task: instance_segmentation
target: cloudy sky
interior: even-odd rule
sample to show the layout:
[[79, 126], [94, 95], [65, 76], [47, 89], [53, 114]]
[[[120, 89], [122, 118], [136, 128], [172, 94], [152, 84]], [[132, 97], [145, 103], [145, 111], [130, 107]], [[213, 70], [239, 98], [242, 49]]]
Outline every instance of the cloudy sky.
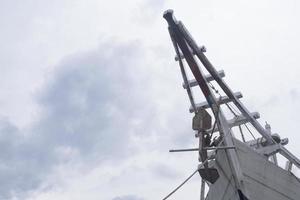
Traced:
[[[261, 115], [261, 122], [268, 121], [272, 126], [272, 130], [291, 140], [287, 148], [300, 158], [300, 149], [297, 143], [300, 137], [296, 130], [300, 129], [298, 113], [300, 109], [300, 60], [300, 41], [299, 37], [300, 3], [295, 0], [242, 1], [238, 0], [219, 1], [185, 0], [141, 0], [115, 1], [93, 0], [54, 0], [50, 1], [36, 0], [0, 0], [0, 71], [0, 199], [11, 200], [69, 200], [142, 200], [161, 199], [191, 173], [197, 167], [197, 155], [192, 153], [171, 154], [167, 151], [172, 148], [194, 147], [196, 143], [191, 130], [191, 116], [188, 112], [189, 105], [187, 96], [181, 86], [182, 82], [179, 69], [174, 60], [174, 52], [169, 37], [166, 23], [162, 17], [163, 11], [169, 8], [174, 9], [176, 17], [182, 20], [199, 43], [205, 45], [208, 50], [207, 55], [217, 69], [224, 69], [226, 73], [226, 80], [235, 91], [242, 91], [244, 96], [243, 101], [251, 111], [259, 111]], [[200, 179], [197, 175], [184, 188], [174, 195], [174, 199], [199, 199], [199, 184]]]

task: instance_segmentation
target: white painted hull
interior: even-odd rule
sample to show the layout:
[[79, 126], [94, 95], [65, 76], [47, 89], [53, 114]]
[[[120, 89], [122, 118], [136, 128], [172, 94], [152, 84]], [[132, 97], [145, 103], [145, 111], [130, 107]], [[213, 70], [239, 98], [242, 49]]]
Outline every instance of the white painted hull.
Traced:
[[[267, 158], [259, 154], [242, 142], [234, 140], [238, 157], [243, 175], [243, 182], [245, 190], [244, 193], [249, 200], [300, 200], [300, 182], [293, 174], [279, 167], [267, 160]], [[220, 176], [218, 180], [212, 185], [211, 184], [206, 200], [240, 200], [229, 164], [225, 150], [219, 150], [217, 153], [216, 160], [211, 163], [216, 169], [217, 167]]]

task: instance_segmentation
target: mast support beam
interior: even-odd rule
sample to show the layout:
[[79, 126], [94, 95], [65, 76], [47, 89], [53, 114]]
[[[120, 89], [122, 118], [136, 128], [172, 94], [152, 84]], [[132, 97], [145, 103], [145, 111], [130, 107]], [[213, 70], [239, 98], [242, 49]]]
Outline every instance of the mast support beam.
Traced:
[[[221, 98], [217, 100], [217, 104], [219, 105], [228, 103], [232, 101], [228, 96], [222, 96]], [[206, 100], [205, 102], [202, 102], [195, 105], [195, 106], [197, 110], [210, 108], [210, 107]], [[235, 98], [242, 98], [243, 96], [241, 92], [237, 92], [233, 94], [237, 97]], [[192, 114], [195, 111], [193, 107], [191, 106], [189, 110]]]
[[[234, 118], [227, 121], [230, 128], [238, 126], [249, 122], [249, 121], [246, 117], [242, 115], [239, 115], [235, 117]], [[260, 118], [260, 114], [258, 112], [255, 112], [251, 113], [251, 115], [252, 116], [256, 119]], [[219, 132], [218, 127], [215, 127], [214, 132]], [[210, 132], [213, 130], [211, 129], [206, 132]]]
[[[198, 85], [198, 84], [197, 80], [193, 79], [188, 81], [189, 87], [193, 87]], [[214, 80], [214, 78], [209, 74], [204, 76], [206, 77], [205, 78], [207, 82], [210, 82]], [[225, 77], [225, 73], [224, 70], [219, 70], [218, 73], [221, 78]], [[183, 83], [182, 85], [184, 89], [187, 89], [187, 84]]]

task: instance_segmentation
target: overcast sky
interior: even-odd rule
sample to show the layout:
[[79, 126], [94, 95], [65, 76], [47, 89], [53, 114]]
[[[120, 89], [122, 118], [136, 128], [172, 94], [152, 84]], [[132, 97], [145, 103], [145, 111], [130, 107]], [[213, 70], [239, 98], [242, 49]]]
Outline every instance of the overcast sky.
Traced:
[[[259, 111], [261, 115], [261, 122], [267, 121], [272, 125], [272, 130], [291, 140], [288, 147], [296, 156], [300, 157], [299, 139], [300, 81], [300, 41], [299, 37], [300, 3], [295, 0], [242, 1], [238, 0], [217, 1], [187, 0], [141, 0], [115, 1], [93, 0], [54, 0], [50, 1], [34, 0], [0, 0], [0, 73], [0, 199], [11, 200], [82, 200], [144, 200], [161, 199], [197, 168], [197, 155], [192, 153], [180, 154], [171, 154], [167, 151], [172, 148], [189, 148], [197, 145], [191, 126], [192, 115], [188, 112], [189, 105], [187, 96], [181, 86], [182, 82], [179, 68], [174, 60], [174, 53], [167, 29], [167, 24], [162, 17], [163, 11], [170, 8], [174, 9], [177, 18], [183, 21], [200, 45], [205, 45], [208, 50], [206, 54], [217, 69], [224, 69], [226, 74], [225, 79], [234, 91], [242, 91], [244, 96], [243, 101], [251, 111]], [[174, 195], [174, 199], [199, 199], [200, 178], [196, 175], [184, 188]]]

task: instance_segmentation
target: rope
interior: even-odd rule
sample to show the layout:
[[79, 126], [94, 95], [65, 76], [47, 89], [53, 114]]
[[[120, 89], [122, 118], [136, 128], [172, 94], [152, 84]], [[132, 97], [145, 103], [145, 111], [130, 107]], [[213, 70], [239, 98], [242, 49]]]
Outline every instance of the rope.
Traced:
[[243, 142], [246, 142], [242, 129], [241, 125], [239, 125], [239, 128]]
[[[238, 110], [233, 106], [230, 107], [237, 113], [240, 113], [240, 111]], [[229, 103], [229, 105], [230, 105], [230, 104]]]
[[233, 114], [235, 117], [238, 116], [233, 110], [228, 103], [225, 103], [225, 104], [228, 108]]
[[255, 141], [256, 139], [256, 138], [251, 131], [247, 125], [248, 124], [244, 124], [247, 129], [253, 138]]
[[[191, 179], [198, 171], [198, 169], [197, 169], [178, 186], [165, 197], [161, 200], [165, 200], [167, 199], [171, 196], [177, 191]], [[212, 137], [212, 135], [214, 132], [216, 126], [218, 122], [218, 117], [216, 117], [212, 130], [210, 134]], [[221, 96], [218, 90], [209, 82], [209, 86], [213, 89], [215, 93], [219, 95], [219, 98], [221, 98]], [[228, 103], [226, 103], [226, 105], [230, 111], [235, 115], [233, 116], [237, 116], [233, 108], [232, 109]], [[205, 165], [212, 156], [213, 154], [212, 155], [207, 158], [207, 159], [203, 161], [199, 167]], [[246, 124], [245, 125], [246, 127], [254, 139], [255, 139], [254, 135], [252, 133], [249, 128], [248, 128]], [[230, 131], [225, 135], [224, 136], [220, 142], [221, 144], [227, 136]], [[242, 136], [244, 143], [245, 141], [245, 139], [240, 126], [239, 125]], [[220, 107], [218, 104], [218, 109], [216, 114], [218, 114], [220, 109]], [[214, 152], [216, 151], [215, 149]]]
[[218, 122], [218, 118], [219, 120], [218, 116], [220, 109], [220, 105], [216, 105], [218, 106], [217, 112], [215, 116], [215, 121], [212, 129], [210, 135], [211, 138], [213, 134], [215, 129]]
[[[185, 180], [177, 187], [170, 193], [164, 198], [162, 199], [165, 200], [167, 199], [172, 195], [179, 189], [189, 180], [198, 172], [198, 169], [196, 170]], [[208, 160], [207, 158], [206, 160]]]
[[220, 98], [221, 96], [219, 92], [213, 85], [211, 82], [208, 83], [209, 85], [212, 89], [212, 91], [213, 89], [215, 93], [219, 95]]
[[[230, 111], [235, 117], [238, 116], [238, 111], [228, 103], [225, 103], [225, 104]], [[221, 98], [221, 96], [219, 92], [213, 85], [210, 81], [209, 84], [209, 85], [215, 93], [219, 95], [219, 98]], [[242, 138], [243, 142], [245, 142], [246, 141], [241, 127], [239, 124], [239, 128]], [[244, 124], [247, 129], [253, 138], [255, 141], [256, 139], [254, 135], [246, 124]], [[213, 133], [212, 131], [211, 135]], [[215, 127], [215, 124], [214, 125]]]
[[[165, 200], [167, 199], [177, 191], [189, 180], [198, 172], [198, 169], [196, 170], [186, 179], [178, 186], [164, 198], [161, 200]], [[210, 156], [199, 165], [198, 168], [199, 168], [205, 165], [213, 156], [213, 154], [210, 155], [212, 156]], [[220, 142], [220, 144], [222, 143], [229, 134], [230, 130], [229, 133], [228, 131], [226, 135], [224, 135], [224, 136]], [[213, 150], [213, 152], [215, 152], [218, 150]], [[231, 131], [231, 128], [230, 129]]]
[[[218, 97], [221, 98], [221, 96], [219, 92], [213, 85], [210, 81], [209, 84], [209, 85], [216, 94], [220, 96]], [[229, 104], [227, 103], [224, 104], [228, 107], [228, 109], [235, 115], [233, 116], [237, 116], [238, 115], [234, 112], [234, 108], [231, 108]]]
[[[219, 114], [220, 106], [221, 105], [217, 105], [218, 107], [218, 108], [217, 112], [215, 116], [215, 120], [212, 130], [210, 134], [210, 136], [211, 138], [213, 134], [215, 129], [218, 122], [218, 118], [217, 115]], [[214, 90], [215, 93], [219, 95], [219, 101], [221, 98], [221, 96], [219, 92], [213, 85], [210, 81], [209, 83], [208, 83], [210, 87]]]

